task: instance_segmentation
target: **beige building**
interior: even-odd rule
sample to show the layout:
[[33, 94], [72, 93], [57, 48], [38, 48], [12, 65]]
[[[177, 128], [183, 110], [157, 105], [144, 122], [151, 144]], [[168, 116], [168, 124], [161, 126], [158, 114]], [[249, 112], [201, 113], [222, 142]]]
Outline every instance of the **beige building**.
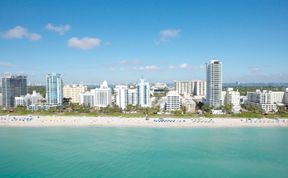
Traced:
[[74, 84], [72, 85], [65, 85], [63, 88], [63, 92], [64, 98], [71, 98], [71, 102], [74, 103], [79, 103], [80, 101], [79, 99], [80, 95], [78, 94], [83, 93], [87, 91], [87, 86], [81, 84], [79, 85]]

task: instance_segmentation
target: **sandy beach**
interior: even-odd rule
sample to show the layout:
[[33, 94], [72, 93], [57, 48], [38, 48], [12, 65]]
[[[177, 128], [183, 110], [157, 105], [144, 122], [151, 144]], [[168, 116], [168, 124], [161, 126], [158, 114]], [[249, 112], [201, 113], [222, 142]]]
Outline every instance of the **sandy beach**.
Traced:
[[151, 118], [147, 120], [144, 118], [133, 118], [111, 117], [97, 117], [75, 116], [0, 116], [0, 127], [65, 127], [75, 127], [92, 126], [101, 127], [99, 126], [108, 127], [161, 127], [184, 128], [205, 127], [209, 128], [228, 127], [288, 127], [288, 119], [260, 119], [230, 118], [187, 118], [183, 119], [179, 118]]

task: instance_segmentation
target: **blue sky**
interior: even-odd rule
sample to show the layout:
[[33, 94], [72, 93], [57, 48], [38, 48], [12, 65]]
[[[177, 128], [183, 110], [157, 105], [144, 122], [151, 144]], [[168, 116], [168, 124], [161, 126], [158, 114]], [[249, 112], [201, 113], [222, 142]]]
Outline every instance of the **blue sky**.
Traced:
[[142, 76], [153, 82], [161, 81], [168, 82], [180, 80], [205, 79], [205, 63], [213, 59], [220, 59], [223, 63], [223, 82], [288, 82], [288, 1], [269, 0], [213, 1], [181, 1], [165, 0], [126, 1], [90, 0], [82, 1], [72, 0], [58, 1], [54, 0], [48, 1], [26, 0], [27, 1], [1, 0], [0, 5], [0, 73], [11, 72], [27, 74], [32, 83], [44, 83], [46, 73], [62, 73], [65, 83], [77, 82], [98, 83], [105, 79], [109, 82], [118, 83], [135, 82]]

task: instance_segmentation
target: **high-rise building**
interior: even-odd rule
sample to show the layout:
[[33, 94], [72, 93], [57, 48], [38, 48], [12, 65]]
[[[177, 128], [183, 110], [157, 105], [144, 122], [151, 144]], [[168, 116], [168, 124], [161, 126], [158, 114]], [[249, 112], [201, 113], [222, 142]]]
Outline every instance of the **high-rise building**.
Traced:
[[94, 101], [95, 99], [94, 104], [94, 106], [97, 107], [106, 107], [112, 103], [111, 97], [112, 95], [111, 88], [108, 87], [108, 85], [107, 81], [104, 81], [100, 86], [100, 88], [97, 88], [94, 90], [95, 94]]
[[205, 97], [206, 93], [206, 82], [202, 80], [192, 80], [190, 81], [175, 81], [175, 88], [176, 92], [180, 94], [181, 95], [187, 94], [195, 96], [201, 96]]
[[222, 103], [221, 99], [222, 91], [222, 63], [218, 60], [211, 60], [207, 65], [206, 71], [207, 83], [206, 100], [209, 105], [214, 107], [217, 108], [221, 107]]
[[140, 106], [145, 107], [150, 107], [151, 103], [150, 98], [150, 87], [149, 83], [144, 80], [145, 79], [140, 79], [140, 81], [137, 86], [137, 102]]
[[136, 106], [138, 104], [137, 97], [137, 92], [136, 88], [131, 88], [131, 86], [128, 90], [128, 105], [131, 105]]
[[82, 93], [86, 92], [87, 90], [87, 86], [81, 84], [79, 85], [74, 84], [72, 85], [65, 85], [63, 88], [63, 92], [64, 98], [71, 98], [71, 103], [79, 103], [79, 94]]
[[15, 97], [15, 107], [18, 106], [24, 106], [37, 105], [42, 104], [43, 99], [44, 99], [40, 93], [37, 93], [35, 90], [31, 93], [33, 94], [28, 94], [24, 96], [24, 95], [17, 97]]
[[62, 105], [63, 95], [63, 85], [62, 76], [59, 74], [51, 73], [53, 74], [48, 74], [46, 77], [46, 96], [47, 104], [52, 105]]
[[21, 75], [16, 75], [8, 74], [10, 75], [5, 75], [2, 79], [2, 96], [3, 106], [6, 107], [14, 107], [15, 105], [15, 97], [19, 97], [22, 95], [26, 95], [27, 93], [27, 76]]
[[94, 107], [94, 102], [95, 98], [94, 100], [95, 94], [95, 90], [90, 90], [92, 91], [87, 91], [83, 93], [80, 93], [79, 96], [79, 104], [80, 104], [87, 107]]
[[167, 95], [166, 110], [171, 111], [179, 110], [180, 108], [180, 96], [177, 92], [173, 91], [169, 91]]
[[115, 102], [117, 106], [118, 106], [123, 109], [125, 109], [127, 107], [128, 103], [128, 86], [124, 85], [116, 85], [114, 90], [116, 95], [116, 102]]

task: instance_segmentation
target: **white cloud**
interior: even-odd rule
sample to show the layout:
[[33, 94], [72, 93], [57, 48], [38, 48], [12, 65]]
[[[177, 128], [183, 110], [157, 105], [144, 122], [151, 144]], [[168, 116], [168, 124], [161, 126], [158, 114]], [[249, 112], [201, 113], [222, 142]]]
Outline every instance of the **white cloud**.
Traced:
[[188, 68], [188, 64], [184, 63], [182, 64], [181, 65], [180, 63], [179, 68], [184, 69]]
[[41, 39], [41, 35], [40, 35], [36, 33], [29, 33], [29, 31], [25, 28], [21, 26], [17, 26], [7, 31], [3, 36], [4, 38], [9, 39], [24, 39], [24, 38], [28, 39], [32, 41], [36, 41]]
[[133, 67], [134, 70], [145, 70], [150, 71], [157, 70], [160, 68], [158, 66], [154, 65], [145, 65], [147, 66]]
[[180, 29], [166, 29], [159, 32], [159, 38], [156, 42], [158, 43], [162, 42], [166, 42], [170, 40], [171, 39], [178, 37], [181, 31]]
[[75, 48], [80, 48], [78, 49], [86, 50], [94, 48], [100, 46], [101, 42], [101, 40], [97, 38], [91, 38], [87, 37], [81, 38], [82, 39], [75, 37], [73, 37], [68, 40], [68, 46]]
[[56, 26], [50, 23], [48, 23], [45, 28], [50, 31], [53, 31], [61, 35], [63, 35], [71, 29], [71, 26], [69, 24], [61, 25]]
[[124, 65], [138, 65], [142, 63], [142, 61], [135, 59], [137, 60], [121, 60], [119, 63], [119, 64]]

